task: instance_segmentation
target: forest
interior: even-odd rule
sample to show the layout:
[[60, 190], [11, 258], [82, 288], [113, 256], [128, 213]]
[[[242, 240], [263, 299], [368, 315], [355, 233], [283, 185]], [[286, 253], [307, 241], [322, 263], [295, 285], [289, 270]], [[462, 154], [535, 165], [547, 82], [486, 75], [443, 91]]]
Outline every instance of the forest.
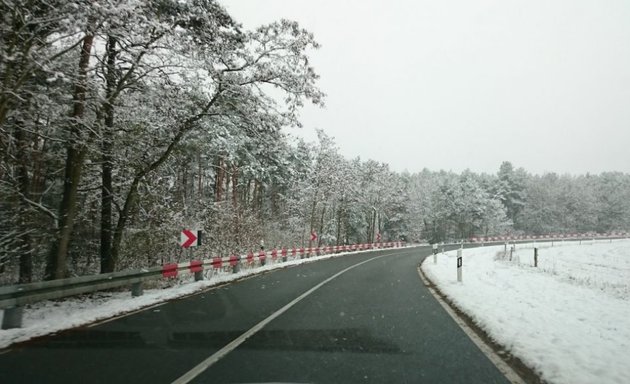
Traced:
[[260, 247], [309, 245], [311, 231], [319, 234], [315, 245], [334, 245], [402, 240], [409, 242], [458, 240], [480, 235], [604, 232], [630, 229], [630, 174], [609, 172], [595, 175], [532, 174], [505, 161], [494, 174], [438, 171], [394, 172], [387, 164], [365, 159], [343, 157], [333, 138], [320, 129], [315, 144], [296, 138], [292, 131], [300, 129], [300, 108], [308, 102], [325, 108], [325, 90], [319, 90], [317, 73], [309, 61], [309, 54], [320, 47], [312, 34], [293, 21], [282, 20], [247, 31], [215, 0], [114, 0], [107, 2], [80, 0], [0, 0], [0, 284], [23, 283], [158, 265], [187, 258], [178, 243], [182, 228], [204, 229], [203, 245], [194, 252], [205, 257], [242, 253]]

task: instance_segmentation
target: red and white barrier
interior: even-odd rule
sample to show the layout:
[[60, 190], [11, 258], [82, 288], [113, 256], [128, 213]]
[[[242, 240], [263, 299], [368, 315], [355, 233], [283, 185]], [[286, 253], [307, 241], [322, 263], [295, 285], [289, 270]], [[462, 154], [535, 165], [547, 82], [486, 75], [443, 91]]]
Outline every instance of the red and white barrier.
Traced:
[[191, 273], [195, 273], [204, 271], [206, 265], [209, 269], [217, 270], [230, 267], [233, 268], [239, 265], [243, 261], [247, 267], [253, 267], [257, 260], [260, 265], [264, 265], [269, 256], [273, 262], [278, 262], [278, 255], [282, 255], [282, 261], [287, 260], [290, 252], [292, 258], [303, 258], [305, 254], [312, 255], [322, 255], [336, 253], [359, 251], [374, 249], [405, 247], [404, 242], [380, 242], [378, 243], [366, 243], [347, 245], [326, 246], [306, 248], [293, 246], [290, 250], [285, 247], [280, 248], [280, 252], [277, 247], [269, 251], [260, 250], [256, 255], [252, 250], [242, 257], [234, 254], [228, 257], [213, 257], [205, 261], [197, 260], [181, 263], [167, 263], [162, 266], [162, 276], [169, 278], [177, 277], [179, 270], [187, 270]]

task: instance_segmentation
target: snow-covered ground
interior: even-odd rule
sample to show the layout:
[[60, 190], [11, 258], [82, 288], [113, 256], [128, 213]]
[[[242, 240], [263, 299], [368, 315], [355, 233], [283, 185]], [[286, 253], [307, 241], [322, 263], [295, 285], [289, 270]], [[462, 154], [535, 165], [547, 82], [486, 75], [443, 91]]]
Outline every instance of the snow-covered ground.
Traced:
[[[0, 350], [14, 343], [28, 340], [35, 337], [42, 336], [107, 319], [201, 291], [210, 287], [275, 269], [358, 253], [359, 252], [348, 252], [343, 253], [291, 260], [284, 263], [280, 262], [250, 269], [242, 269], [239, 273], [219, 272], [211, 270], [205, 271], [207, 280], [195, 282], [192, 275], [185, 275], [173, 284], [173, 282], [164, 288], [156, 289], [145, 289], [143, 295], [138, 297], [131, 297], [130, 291], [120, 292], [98, 292], [93, 294], [66, 298], [62, 300], [45, 301], [26, 306], [24, 312], [22, 328], [0, 330]], [[0, 324], [4, 311], [0, 311]], [[364, 252], [373, 252], [378, 250], [369, 250]]]
[[541, 243], [535, 246], [539, 248], [538, 267], [534, 267], [533, 244], [517, 245], [511, 261], [508, 254], [503, 258], [504, 245], [463, 250], [462, 283], [457, 282], [456, 251], [438, 255], [436, 265], [430, 256], [423, 262], [422, 269], [431, 281], [496, 341], [537, 371], [547, 381], [553, 383], [630, 383], [630, 240], [584, 241], [581, 245], [574, 243]]

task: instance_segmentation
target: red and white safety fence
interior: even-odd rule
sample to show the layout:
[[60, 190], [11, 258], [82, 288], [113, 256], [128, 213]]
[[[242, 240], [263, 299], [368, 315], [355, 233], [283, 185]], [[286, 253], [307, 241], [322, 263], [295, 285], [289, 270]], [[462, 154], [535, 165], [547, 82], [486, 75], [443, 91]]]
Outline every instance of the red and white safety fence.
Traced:
[[162, 276], [171, 278], [179, 276], [179, 272], [200, 273], [210, 270], [215, 271], [227, 269], [232, 269], [233, 272], [237, 272], [241, 268], [252, 268], [266, 265], [270, 262], [275, 263], [310, 257], [342, 253], [382, 249], [399, 248], [407, 246], [405, 242], [381, 242], [377, 243], [371, 243], [347, 245], [312, 247], [299, 247], [295, 246], [290, 248], [285, 247], [268, 250], [261, 250], [257, 252], [251, 251], [244, 255], [232, 255], [224, 257], [214, 257], [202, 260], [193, 260], [189, 262], [177, 263], [167, 263], [162, 266]]
[[548, 241], [555, 240], [569, 240], [592, 239], [626, 238], [630, 236], [630, 232], [612, 232], [603, 234], [597, 233], [548, 234], [540, 235], [513, 235], [497, 236], [475, 237], [469, 238], [470, 242], [475, 243], [502, 242], [530, 240]]

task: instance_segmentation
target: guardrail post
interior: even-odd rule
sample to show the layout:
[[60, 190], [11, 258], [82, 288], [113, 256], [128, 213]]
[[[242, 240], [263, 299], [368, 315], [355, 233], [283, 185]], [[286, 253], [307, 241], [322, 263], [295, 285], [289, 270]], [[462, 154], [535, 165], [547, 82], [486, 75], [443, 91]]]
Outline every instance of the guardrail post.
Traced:
[[534, 267], [537, 267], [538, 259], [538, 248], [534, 248]]
[[2, 324], [2, 329], [20, 328], [22, 325], [23, 310], [23, 306], [15, 306], [17, 307], [5, 308], [4, 313]]
[[198, 271], [194, 272], [194, 279], [195, 281], [199, 281], [203, 280], [203, 270]]
[[132, 283], [131, 287], [131, 291], [132, 297], [136, 297], [144, 295], [143, 294], [143, 287], [142, 282], [135, 282], [137, 283]]
[[241, 270], [240, 269], [241, 262], [240, 257], [232, 267], [232, 273], [237, 273]]

